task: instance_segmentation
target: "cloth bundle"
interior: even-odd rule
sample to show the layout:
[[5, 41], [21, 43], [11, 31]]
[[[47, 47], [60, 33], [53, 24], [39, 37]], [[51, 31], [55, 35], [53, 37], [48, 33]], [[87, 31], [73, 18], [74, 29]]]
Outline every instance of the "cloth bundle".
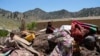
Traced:
[[74, 20], [73, 22], [72, 20], [71, 27], [71, 36], [74, 37], [75, 41], [80, 43], [85, 37], [86, 36], [90, 34], [95, 34], [97, 31], [98, 26], [97, 28], [97, 26], [92, 24], [84, 23]]

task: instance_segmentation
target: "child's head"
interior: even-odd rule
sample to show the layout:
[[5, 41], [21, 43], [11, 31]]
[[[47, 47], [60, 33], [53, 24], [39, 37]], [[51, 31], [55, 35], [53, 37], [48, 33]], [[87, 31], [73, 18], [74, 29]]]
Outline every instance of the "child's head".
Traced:
[[48, 26], [52, 26], [52, 23], [50, 22], [48, 22]]
[[10, 37], [13, 38], [15, 34], [13, 33], [15, 32], [10, 32]]

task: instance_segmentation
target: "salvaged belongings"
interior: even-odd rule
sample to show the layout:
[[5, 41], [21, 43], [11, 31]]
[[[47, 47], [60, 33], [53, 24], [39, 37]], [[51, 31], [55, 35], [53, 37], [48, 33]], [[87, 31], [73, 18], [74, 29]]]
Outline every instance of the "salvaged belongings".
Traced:
[[27, 31], [22, 31], [22, 38], [26, 39], [28, 42], [32, 42], [35, 38], [36, 37], [34, 32], [31, 32], [31, 33]]
[[[97, 28], [99, 28], [95, 25], [81, 22], [74, 20], [76, 21], [72, 21], [71, 25], [63, 25], [59, 28], [55, 29], [57, 28], [52, 28], [52, 31], [48, 33], [45, 34], [44, 30], [45, 31], [48, 29], [43, 29], [39, 31], [36, 31], [40, 33], [38, 34], [36, 34], [36, 33], [32, 31], [31, 33], [26, 31], [20, 32], [23, 34], [18, 35], [16, 34], [12, 37], [14, 38], [7, 38], [6, 41], [5, 46], [0, 46], [0, 56], [8, 56], [6, 55], [15, 56], [44, 56], [42, 55], [47, 56], [76, 56], [74, 55], [78, 56], [80, 56], [75, 53], [81, 53], [79, 54], [84, 56], [86, 51], [89, 51], [86, 54], [87, 56], [92, 53], [94, 54], [92, 55], [95, 55], [100, 54], [96, 52], [100, 52], [100, 35], [98, 34], [96, 38], [95, 35], [96, 31], [97, 33]], [[90, 52], [92, 51], [88, 49], [91, 48], [89, 49], [93, 49], [94, 52]], [[51, 24], [50, 22], [49, 24]], [[42, 35], [39, 35], [40, 34]], [[44, 36], [45, 35], [47, 36]], [[34, 43], [31, 43], [32, 42]]]
[[40, 53], [33, 48], [32, 46], [28, 46], [22, 42], [20, 41], [16, 42], [19, 44], [27, 50], [34, 54], [35, 55], [40, 56]]
[[26, 40], [16, 35], [14, 37], [15, 42], [16, 41], [23, 42], [24, 44], [28, 45], [32, 44], [30, 43]]
[[71, 36], [74, 37], [75, 41], [77, 42], [81, 42], [84, 38], [86, 36], [90, 34], [95, 34], [97, 31], [97, 26], [92, 24], [84, 23], [74, 20], [73, 22], [72, 20], [71, 27], [72, 25], [71, 30]]
[[61, 31], [62, 30], [70, 31], [71, 29], [71, 25], [62, 25], [59, 30]]
[[[29, 46], [31, 43], [28, 42], [28, 41], [20, 37], [19, 36], [13, 33], [14, 35], [11, 35], [12, 37], [11, 40], [12, 40], [13, 37], [13, 41], [11, 41], [8, 39], [9, 41], [7, 42], [8, 43], [7, 48], [9, 47], [10, 49], [9, 50], [11, 49], [12, 50], [11, 47], [13, 48], [14, 46], [17, 47], [18, 46], [19, 49], [20, 51], [20, 48], [22, 47], [22, 48], [25, 48], [26, 50], [35, 55], [40, 56], [39, 52], [35, 50], [32, 46]], [[13, 42], [15, 42], [15, 44], [17, 44], [17, 46], [13, 44]], [[11, 44], [11, 46], [9, 44]], [[19, 47], [20, 45], [21, 47]], [[6, 49], [6, 48], [3, 48]], [[14, 45], [12, 46], [12, 45]], [[10, 41], [10, 42], [9, 41]], [[12, 43], [12, 44], [11, 43]], [[15, 49], [14, 50], [15, 50]]]
[[37, 55], [40, 56], [39, 52], [37, 52], [34, 48], [33, 49], [31, 45], [30, 48], [28, 45], [32, 44], [31, 43], [24, 39], [19, 37], [16, 35], [15, 34], [14, 39], [15, 41], [22, 46], [28, 50], [32, 52], [32, 53]]
[[28, 34], [25, 38], [26, 40], [30, 42], [34, 40], [32, 39], [35, 39], [35, 34], [33, 33]]
[[96, 37], [93, 35], [87, 35], [89, 36], [85, 37], [84, 42], [84, 46], [89, 49], [92, 50], [93, 50], [96, 45]]
[[15, 50], [9, 55], [12, 56], [33, 56], [35, 55], [25, 49], [21, 49], [19, 50]]
[[[58, 39], [56, 38], [60, 38], [58, 41], [58, 43], [50, 55], [51, 56], [68, 56], [66, 55], [71, 56], [72, 56], [73, 50], [72, 52], [73, 47], [73, 43], [74, 39], [65, 31], [61, 31], [59, 34], [60, 35], [62, 35], [62, 37], [60, 36], [53, 37], [55, 36], [52, 37]], [[58, 35], [58, 33], [56, 34]], [[49, 35], [49, 37], [50, 37], [50, 36]]]
[[10, 50], [4, 53], [1, 53], [0, 51], [0, 56], [6, 56], [10, 55], [10, 54], [12, 50]]

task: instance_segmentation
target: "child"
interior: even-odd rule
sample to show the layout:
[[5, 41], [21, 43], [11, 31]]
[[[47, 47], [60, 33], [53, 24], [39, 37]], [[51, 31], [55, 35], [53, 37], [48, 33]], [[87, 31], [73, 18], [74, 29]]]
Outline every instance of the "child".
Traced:
[[51, 21], [50, 23], [49, 21], [46, 29], [46, 34], [50, 34], [53, 33], [53, 32], [55, 29], [52, 25]]

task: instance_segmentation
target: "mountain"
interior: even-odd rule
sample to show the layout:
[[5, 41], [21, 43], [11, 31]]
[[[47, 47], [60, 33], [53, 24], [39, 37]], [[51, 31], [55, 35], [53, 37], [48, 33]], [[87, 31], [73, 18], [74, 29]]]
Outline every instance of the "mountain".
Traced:
[[97, 8], [85, 8], [81, 10], [76, 13], [75, 17], [82, 17], [95, 16], [100, 16], [100, 7], [95, 7]]
[[20, 19], [22, 15], [22, 13], [15, 11], [17, 12], [12, 12], [7, 10], [1, 9], [0, 10], [0, 18], [4, 17], [2, 18], [13, 19]]
[[37, 9], [27, 11], [23, 13], [25, 19], [26, 18], [34, 18], [35, 17], [37, 19], [42, 19], [47, 18], [45, 17], [49, 14], [48, 13], [44, 11], [39, 8], [35, 8]]
[[21, 19], [22, 17], [26, 19], [37, 19], [35, 20], [42, 19], [54, 19], [61, 18], [59, 19], [64, 18], [77, 17], [82, 17], [95, 16], [100, 16], [100, 7], [97, 7], [93, 8], [84, 8], [81, 10], [77, 12], [70, 12], [64, 9], [56, 11], [50, 12], [46, 12], [39, 8], [36, 8], [32, 10], [29, 10], [25, 12], [21, 13], [22, 12], [16, 12], [18, 11], [14, 12], [9, 11], [2, 9], [0, 9], [0, 17], [10, 18], [15, 19]]
[[52, 18], [65, 18], [72, 17], [72, 14], [66, 10], [62, 9], [62, 10], [51, 12], [49, 12], [49, 14], [51, 17]]
[[11, 12], [0, 8], [0, 16], [9, 18], [11, 14]]

